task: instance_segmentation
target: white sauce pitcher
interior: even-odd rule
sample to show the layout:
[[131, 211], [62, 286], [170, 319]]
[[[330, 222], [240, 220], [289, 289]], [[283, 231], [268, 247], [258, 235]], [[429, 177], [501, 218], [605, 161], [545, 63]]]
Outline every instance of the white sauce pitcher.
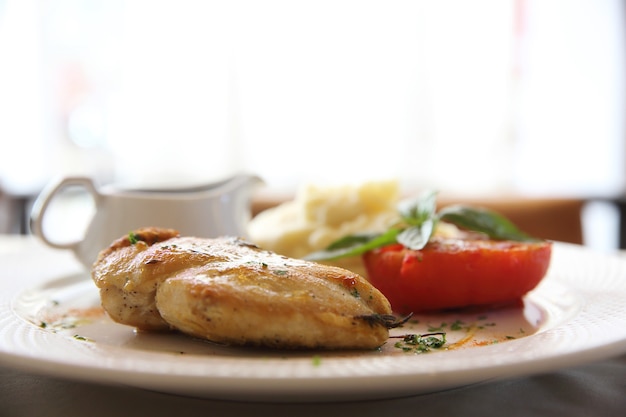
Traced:
[[[115, 240], [138, 228], [151, 226], [176, 229], [184, 236], [206, 237], [231, 236], [246, 237], [246, 228], [251, 216], [251, 198], [255, 187], [263, 182], [256, 175], [240, 174], [222, 181], [197, 187], [174, 189], [129, 189], [113, 185], [98, 188], [90, 177], [66, 177], [52, 182], [43, 190], [34, 203], [30, 219], [31, 231], [46, 244], [54, 248], [72, 250], [77, 257], [87, 268], [91, 268], [99, 252], [108, 246]], [[50, 204], [66, 187], [75, 187], [84, 189], [93, 199], [96, 210], [82, 239], [68, 242], [55, 241], [45, 230], [43, 226], [46, 212]]]

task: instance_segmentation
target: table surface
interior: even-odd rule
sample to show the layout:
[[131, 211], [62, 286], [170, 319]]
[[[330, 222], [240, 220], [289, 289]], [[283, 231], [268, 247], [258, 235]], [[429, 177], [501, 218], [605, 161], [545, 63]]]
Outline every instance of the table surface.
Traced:
[[[338, 403], [282, 404], [245, 403], [193, 398], [156, 392], [124, 386], [102, 385], [36, 374], [12, 368], [9, 364], [0, 365], [0, 416], [110, 416], [131, 415], [170, 416], [174, 413], [188, 417], [212, 415], [229, 416], [333, 416], [377, 416], [386, 415], [495, 416], [622, 416], [626, 415], [626, 355], [548, 373], [489, 382], [433, 393], [397, 399]], [[75, 262], [70, 253], [49, 250], [31, 237], [0, 235], [0, 253], [1, 257], [26, 258], [36, 251], [49, 273], [54, 273], [58, 265]], [[4, 267], [0, 264], [0, 279], [11, 279]], [[64, 262], [45, 263], [52, 256]]]

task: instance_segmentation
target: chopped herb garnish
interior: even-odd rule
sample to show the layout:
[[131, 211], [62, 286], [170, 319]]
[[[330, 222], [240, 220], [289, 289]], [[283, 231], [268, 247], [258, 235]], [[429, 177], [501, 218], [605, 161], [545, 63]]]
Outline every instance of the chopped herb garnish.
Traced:
[[420, 335], [418, 334], [409, 334], [402, 336], [397, 336], [398, 338], [402, 338], [402, 340], [395, 343], [394, 347], [401, 349], [405, 352], [424, 353], [428, 352], [434, 349], [440, 349], [446, 344], [446, 332], [435, 332]]
[[276, 270], [272, 272], [276, 275], [282, 276], [287, 275], [288, 271], [284, 270]]
[[312, 364], [314, 367], [318, 367], [320, 366], [322, 361], [321, 356], [318, 355], [314, 355], [312, 359]]
[[130, 244], [133, 245], [137, 243], [140, 240], [138, 235], [137, 234], [133, 232], [129, 232], [128, 237]]
[[457, 320], [453, 322], [450, 327], [451, 330], [461, 330], [463, 327], [464, 322], [460, 320]]
[[372, 326], [381, 325], [389, 329], [394, 328], [400, 327], [408, 321], [412, 317], [412, 313], [402, 318], [397, 318], [396, 316], [388, 314], [376, 314], [355, 316], [356, 319], [364, 320]]

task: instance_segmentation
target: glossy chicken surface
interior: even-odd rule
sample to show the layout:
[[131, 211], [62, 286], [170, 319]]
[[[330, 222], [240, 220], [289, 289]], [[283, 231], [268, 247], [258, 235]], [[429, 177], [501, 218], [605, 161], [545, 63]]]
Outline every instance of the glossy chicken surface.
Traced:
[[386, 298], [362, 277], [344, 269], [285, 257], [262, 249], [241, 239], [229, 237], [211, 239], [179, 236], [177, 232], [169, 229], [144, 228], [119, 239], [101, 252], [92, 269], [92, 278], [99, 289], [103, 307], [113, 320], [144, 330], [178, 330], [189, 335], [224, 344], [265, 346], [276, 348], [367, 349], [379, 347], [388, 339], [388, 320], [391, 314], [391, 308]]

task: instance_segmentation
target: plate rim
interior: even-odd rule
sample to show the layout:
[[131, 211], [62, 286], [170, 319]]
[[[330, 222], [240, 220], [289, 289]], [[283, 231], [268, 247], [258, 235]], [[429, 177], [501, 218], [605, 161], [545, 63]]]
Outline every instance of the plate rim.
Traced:
[[[550, 371], [612, 357], [626, 352], [626, 329], [615, 337], [603, 340], [600, 344], [564, 351], [532, 355], [516, 363], [505, 361], [433, 374], [428, 388], [422, 382], [415, 384], [414, 378], [423, 376], [409, 370], [405, 373], [378, 375], [366, 372], [344, 375], [329, 375], [324, 372], [310, 373], [306, 377], [284, 376], [277, 375], [273, 377], [196, 375], [144, 371], [139, 374], [136, 370], [102, 366], [89, 366], [71, 361], [65, 362], [43, 358], [36, 358], [12, 351], [5, 340], [0, 340], [0, 365], [72, 379], [125, 385], [205, 398], [263, 401], [326, 401], [349, 400], [360, 398], [389, 398], [420, 394], [495, 379], [516, 377]], [[560, 256], [582, 255], [583, 262], [593, 259], [612, 263], [604, 268], [626, 271], [626, 259], [608, 254], [594, 252], [581, 246], [556, 242], [555, 247], [556, 260]], [[556, 331], [564, 331], [563, 327], [593, 311], [583, 308], [570, 320], [538, 333], [497, 346], [484, 346], [477, 349], [486, 354], [501, 353], [503, 346], [518, 347]], [[1, 321], [20, 321], [13, 326], [29, 326], [27, 332], [43, 334], [40, 330], [15, 312], [13, 303], [22, 291], [14, 294], [6, 301], [0, 302], [0, 311], [10, 311], [10, 316]], [[546, 282], [568, 282], [567, 277], [559, 276], [558, 266], [554, 262], [546, 277]], [[325, 367], [312, 367], [311, 358], [303, 358], [299, 361], [301, 366], [307, 365], [316, 371]], [[338, 382], [356, 384], [356, 386], [337, 390]], [[382, 381], [391, 385], [393, 389], [375, 390]], [[408, 356], [395, 356], [390, 360], [399, 363], [407, 360]], [[29, 288], [53, 280], [49, 278], [32, 284]], [[383, 357], [369, 356], [360, 360], [374, 361]], [[626, 295], [626, 282], [618, 289]], [[321, 387], [323, 382], [336, 382], [328, 387]], [[450, 355], [452, 352], [436, 352], [435, 355]], [[626, 312], [626, 298], [621, 306]], [[539, 292], [544, 287], [540, 285], [535, 291]], [[326, 358], [330, 363], [336, 359]], [[480, 378], [474, 374], [481, 371]], [[626, 318], [619, 322], [626, 323]], [[346, 357], [337, 360], [345, 361]]]

